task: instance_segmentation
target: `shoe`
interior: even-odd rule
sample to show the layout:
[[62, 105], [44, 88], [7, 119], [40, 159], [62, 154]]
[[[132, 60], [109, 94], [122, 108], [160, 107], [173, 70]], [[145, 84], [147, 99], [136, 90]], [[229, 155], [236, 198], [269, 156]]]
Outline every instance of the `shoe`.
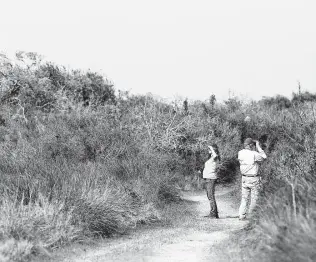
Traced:
[[205, 216], [206, 217], [212, 219], [218, 219], [218, 217], [209, 215]]
[[218, 219], [219, 218], [218, 214], [209, 214], [203, 217]]

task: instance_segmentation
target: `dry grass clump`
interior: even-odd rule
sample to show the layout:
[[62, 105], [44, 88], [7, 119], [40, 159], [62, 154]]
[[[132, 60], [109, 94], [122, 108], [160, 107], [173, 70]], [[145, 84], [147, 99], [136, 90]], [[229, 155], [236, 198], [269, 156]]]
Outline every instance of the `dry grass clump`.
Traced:
[[125, 232], [128, 228], [136, 226], [137, 218], [141, 203], [135, 204], [129, 196], [121, 189], [106, 188], [105, 190], [96, 189], [85, 193], [81, 198], [75, 200], [75, 202], [70, 204], [73, 206], [73, 223], [80, 225], [83, 229], [83, 234], [88, 236], [90, 235], [111, 236], [111, 235]]
[[[266, 255], [266, 259], [273, 261], [315, 261], [316, 255], [315, 247], [316, 241], [315, 235], [316, 229], [316, 223], [315, 225], [316, 217], [314, 211], [307, 216], [303, 213], [297, 213], [294, 219], [291, 205], [288, 204], [283, 206], [280, 205], [281, 200], [284, 201], [284, 198], [275, 198], [272, 207], [266, 209], [269, 215], [262, 215], [260, 222], [256, 229], [257, 233], [256, 235], [262, 239], [264, 243], [258, 244]], [[312, 209], [315, 210], [315, 205]]]
[[[61, 200], [50, 201], [42, 195], [38, 195], [36, 201], [29, 201], [27, 205], [23, 204], [23, 199], [19, 201], [6, 197], [2, 202], [0, 210], [2, 214], [0, 224], [0, 234], [3, 246], [0, 254], [9, 261], [23, 261], [29, 257], [39, 252], [42, 253], [75, 241], [87, 241], [93, 237], [100, 236], [108, 237], [117, 234], [121, 234], [140, 223], [151, 223], [159, 220], [159, 214], [156, 208], [152, 204], [136, 201], [133, 198], [119, 183], [109, 179], [103, 185], [91, 184], [91, 177], [86, 179], [81, 178], [82, 187], [74, 191], [65, 192], [64, 198], [60, 197]], [[76, 179], [79, 179], [74, 177], [74, 183], [77, 184]], [[8, 251], [9, 247], [13, 250]], [[96, 176], [95, 179], [100, 181]]]
[[32, 254], [40, 252], [45, 252], [45, 248], [55, 248], [64, 244], [69, 243], [79, 238], [81, 229], [73, 224], [71, 222], [72, 216], [72, 212], [63, 212], [64, 205], [55, 203], [49, 203], [42, 198], [34, 203], [30, 203], [29, 205], [24, 205], [23, 202], [11, 201], [8, 198], [3, 200], [0, 208], [2, 216], [1, 215], [0, 228], [1, 240], [4, 244], [0, 254], [9, 261], [23, 261]]
[[33, 244], [26, 240], [16, 240], [13, 238], [10, 239], [1, 241], [0, 248], [0, 261], [5, 262], [9, 262], [13, 261], [20, 262], [24, 261], [30, 258], [30, 254], [32, 253], [32, 249], [34, 248]]

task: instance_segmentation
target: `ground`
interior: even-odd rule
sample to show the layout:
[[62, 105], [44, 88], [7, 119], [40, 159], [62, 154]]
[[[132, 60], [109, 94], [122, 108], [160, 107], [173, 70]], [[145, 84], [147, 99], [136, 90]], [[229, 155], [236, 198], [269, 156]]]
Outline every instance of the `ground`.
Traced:
[[212, 219], [205, 217], [209, 210], [209, 204], [205, 192], [182, 192], [182, 203], [172, 204], [165, 208], [164, 215], [167, 219], [155, 225], [146, 226], [130, 232], [126, 235], [104, 240], [88, 245], [76, 245], [55, 253], [49, 261], [68, 262], [101, 262], [105, 261], [110, 262], [154, 262], [158, 261], [162, 262], [166, 261], [170, 262], [187, 261], [193, 262], [212, 261], [236, 261], [240, 260], [236, 256], [236, 250], [232, 251], [229, 247], [229, 243], [235, 239], [237, 233], [247, 225], [247, 221], [239, 221], [237, 216], [238, 204], [238, 200], [233, 187], [218, 187], [216, 197], [219, 210], [220, 219]]

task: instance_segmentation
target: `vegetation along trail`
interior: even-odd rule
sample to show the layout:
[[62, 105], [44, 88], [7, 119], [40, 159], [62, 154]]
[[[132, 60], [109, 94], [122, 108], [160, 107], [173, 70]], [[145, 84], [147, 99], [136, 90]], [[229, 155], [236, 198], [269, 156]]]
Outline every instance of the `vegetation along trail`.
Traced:
[[[276, 261], [281, 262], [316, 261], [316, 94], [298, 88], [291, 98], [278, 95], [257, 100], [247, 100], [234, 96], [222, 102], [217, 101], [213, 93], [206, 101], [177, 99], [168, 102], [153, 95], [136, 95], [118, 90], [101, 74], [88, 70], [72, 69], [49, 62], [32, 52], [17, 52], [13, 58], [0, 54], [0, 261], [20, 262], [35, 259], [40, 262], [47, 261], [213, 261]], [[239, 221], [237, 217], [238, 200], [241, 190], [227, 184], [240, 180], [237, 155], [246, 139], [250, 137], [259, 141], [268, 157], [259, 168], [263, 191], [254, 214], [248, 223]], [[219, 182], [217, 198], [220, 220], [212, 220], [204, 217], [210, 210], [205, 192], [193, 193], [183, 193], [181, 202], [178, 195], [179, 188], [186, 190], [202, 187], [199, 172], [208, 156], [208, 145], [215, 143], [218, 147], [222, 158], [218, 170]]]
[[78, 262], [83, 261], [183, 261], [228, 261], [230, 256], [224, 245], [234, 234], [246, 226], [247, 222], [238, 220], [237, 215], [237, 211], [238, 203], [233, 189], [229, 188], [220, 187], [217, 194], [217, 199], [220, 210], [220, 219], [211, 219], [204, 217], [207, 213], [209, 209], [209, 204], [204, 192], [183, 192], [182, 197], [183, 201], [179, 204], [173, 204], [165, 210], [166, 214], [172, 217], [172, 221], [161, 226], [149, 227], [145, 229], [136, 231], [132, 234], [114, 239], [106, 240], [96, 246], [84, 247], [76, 247], [60, 256], [59, 261], [66, 262], [74, 261]]

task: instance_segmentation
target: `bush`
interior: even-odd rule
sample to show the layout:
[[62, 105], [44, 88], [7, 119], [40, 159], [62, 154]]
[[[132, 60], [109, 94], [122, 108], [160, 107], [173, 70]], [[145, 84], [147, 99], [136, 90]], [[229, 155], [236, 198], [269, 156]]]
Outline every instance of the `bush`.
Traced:
[[35, 108], [42, 111], [47, 112], [68, 108], [60, 108], [61, 104], [59, 99], [68, 99], [72, 100], [76, 103], [81, 103], [85, 106], [98, 106], [107, 103], [115, 103], [115, 95], [112, 83], [97, 73], [91, 72], [85, 72], [78, 70], [67, 71], [65, 67], [58, 66], [50, 62], [43, 62], [41, 57], [34, 53], [30, 52], [17, 52], [15, 61], [10, 60], [4, 55], [0, 56], [1, 73], [0, 78], [2, 90], [0, 98], [1, 103], [13, 103], [18, 107], [23, 108], [24, 115]]
[[291, 100], [284, 96], [278, 95], [274, 97], [265, 97], [260, 101], [264, 106], [269, 107], [273, 107], [277, 110], [281, 110], [286, 108], [290, 108], [292, 105]]
[[270, 115], [263, 114], [252, 116], [255, 124], [254, 129], [258, 128], [261, 124], [269, 136], [268, 140], [277, 138], [277, 142], [272, 147], [268, 146], [268, 158], [261, 168], [261, 173], [263, 180], [264, 192], [252, 222], [252, 229], [244, 237], [248, 239], [242, 247], [243, 252], [247, 253], [247, 260], [258, 261], [315, 261], [315, 223], [316, 193], [315, 180], [316, 170], [315, 166], [316, 158], [316, 144], [314, 132], [315, 124], [315, 117], [313, 111], [313, 107], [306, 103], [290, 109], [284, 109], [278, 112], [272, 111]]
[[[268, 154], [268, 159], [261, 168], [265, 192], [253, 222], [254, 230], [248, 233], [255, 239], [263, 238], [268, 240], [257, 244], [258, 248], [250, 251], [252, 258], [259, 258], [258, 250], [264, 250], [264, 260], [289, 261], [300, 261], [306, 256], [309, 260], [314, 261], [315, 208], [316, 190], [315, 186], [316, 160], [314, 96], [308, 92], [293, 96], [292, 101], [282, 96], [264, 98], [259, 102], [243, 103], [237, 96], [221, 104], [212, 101], [207, 104], [200, 101], [189, 102], [167, 103], [150, 95], [136, 96], [120, 92], [116, 97], [111, 82], [96, 73], [77, 70], [69, 70], [51, 63], [44, 63], [41, 57], [33, 53], [17, 53], [16, 61], [9, 60], [5, 55], [0, 55], [0, 98], [1, 104], [0, 127], [0, 165], [1, 179], [0, 184], [1, 210], [0, 229], [0, 257], [5, 261], [22, 261], [32, 254], [65, 245], [74, 241], [83, 241], [95, 237], [109, 237], [123, 232], [140, 224], [156, 222], [160, 217], [159, 209], [162, 205], [179, 199], [178, 185], [184, 187], [188, 184], [198, 184], [197, 174], [206, 160], [209, 145], [217, 143], [222, 159], [218, 172], [222, 184], [235, 182], [238, 172], [237, 153], [246, 137], [258, 139]], [[250, 121], [243, 121], [247, 115]]]
[[316, 94], [313, 94], [307, 91], [306, 91], [302, 93], [293, 93], [292, 96], [292, 103], [296, 104], [308, 102], [315, 102], [316, 100]]

